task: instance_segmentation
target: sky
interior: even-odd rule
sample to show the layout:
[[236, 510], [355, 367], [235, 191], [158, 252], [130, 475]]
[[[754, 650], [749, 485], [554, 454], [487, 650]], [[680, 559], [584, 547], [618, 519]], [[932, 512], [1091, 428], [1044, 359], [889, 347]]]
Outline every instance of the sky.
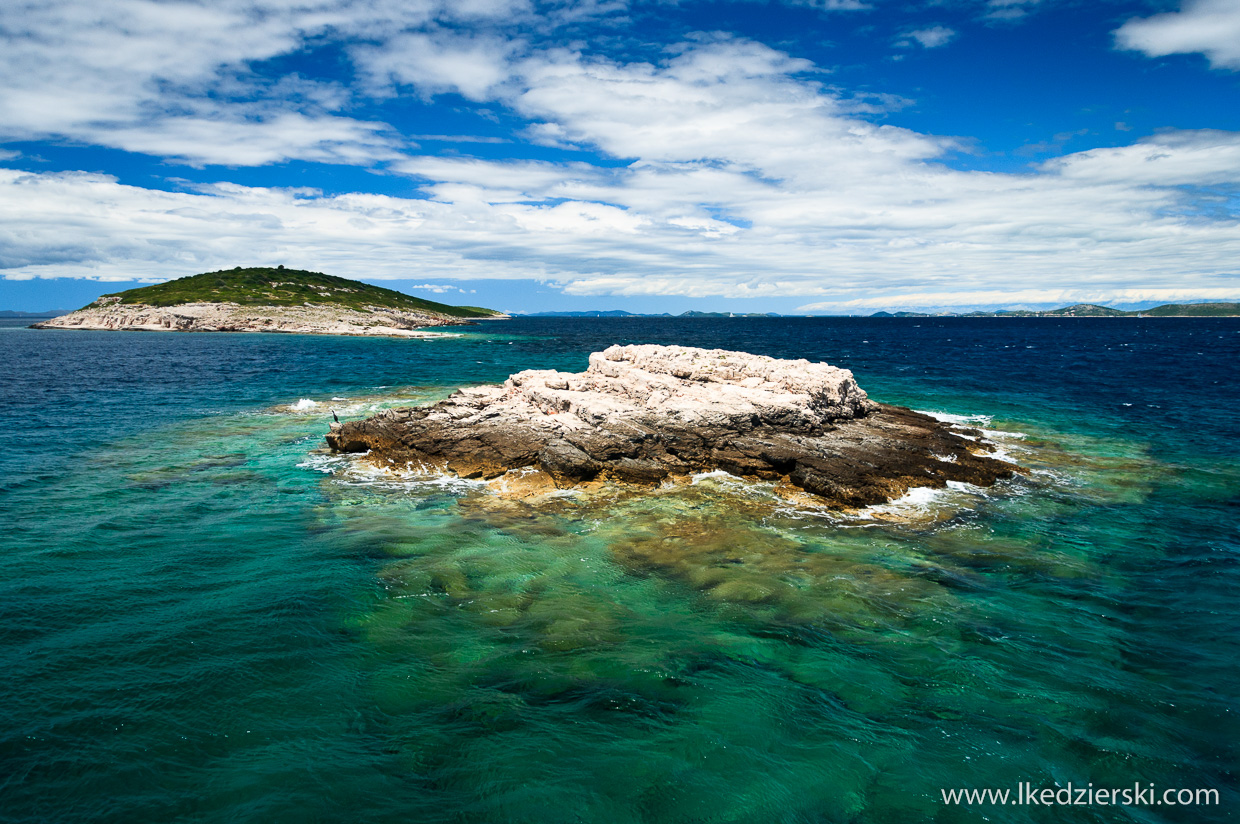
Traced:
[[1240, 300], [1240, 0], [393, 0], [9, 0], [0, 6], [0, 308], [32, 311], [82, 306], [101, 293], [234, 266], [286, 265], [377, 283], [424, 297], [518, 312], [616, 308], [644, 312], [700, 310], [826, 314], [1059, 306], [1081, 302], [1134, 305], [1190, 300]]

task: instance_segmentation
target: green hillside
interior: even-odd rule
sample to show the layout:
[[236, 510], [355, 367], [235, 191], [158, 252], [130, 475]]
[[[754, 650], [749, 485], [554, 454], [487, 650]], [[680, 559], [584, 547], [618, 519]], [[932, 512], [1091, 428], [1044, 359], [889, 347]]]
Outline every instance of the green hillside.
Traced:
[[488, 317], [499, 313], [485, 308], [449, 305], [417, 298], [392, 290], [344, 278], [300, 270], [264, 267], [239, 268], [201, 274], [103, 296], [119, 297], [122, 304], [144, 304], [158, 306], [172, 306], [190, 303], [235, 303], [241, 305], [296, 306], [307, 304], [340, 306], [364, 311], [373, 307], [394, 310], [430, 312], [461, 318]]

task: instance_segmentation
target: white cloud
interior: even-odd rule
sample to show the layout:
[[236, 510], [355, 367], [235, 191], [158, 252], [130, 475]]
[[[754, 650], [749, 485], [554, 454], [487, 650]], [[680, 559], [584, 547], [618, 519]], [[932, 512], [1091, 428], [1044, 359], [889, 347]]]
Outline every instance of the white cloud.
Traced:
[[466, 290], [460, 287], [439, 283], [435, 284], [429, 283], [410, 285], [402, 287], [405, 291], [428, 291], [439, 294], [452, 293], [467, 293], [477, 291], [475, 290]]
[[529, 161], [509, 162], [486, 161], [474, 158], [419, 157], [405, 159], [390, 165], [393, 171], [430, 180], [425, 190], [437, 200], [447, 202], [470, 199], [490, 203], [543, 200], [569, 197], [579, 192], [581, 186], [605, 177], [604, 171], [584, 163], [568, 164]]
[[937, 48], [945, 45], [957, 36], [956, 30], [942, 25], [937, 25], [930, 27], [911, 31], [897, 41], [896, 46], [909, 47], [914, 41], [927, 49]]
[[1211, 130], [1169, 131], [1127, 146], [1095, 149], [1070, 155], [1047, 162], [1043, 167], [1063, 178], [1085, 182], [1165, 186], [1203, 186], [1237, 182], [1240, 178], [1240, 133]]
[[[861, 306], [920, 306], [1036, 299], [1039, 295], [1094, 301], [1175, 291], [1176, 297], [1240, 297], [1240, 226], [1233, 203], [1212, 216], [1189, 210], [1212, 197], [1183, 187], [1240, 180], [1236, 135], [1214, 132], [1170, 133], [1132, 147], [1072, 155], [1025, 175], [960, 172], [883, 148], [884, 133], [869, 134], [872, 180], [811, 172], [783, 179], [746, 155], [744, 163], [726, 162], [728, 152], [745, 153], [722, 131], [708, 151], [701, 135], [663, 152], [711, 159], [639, 161], [617, 170], [570, 164], [427, 158], [406, 161], [404, 171], [422, 178], [431, 200], [249, 188], [226, 183], [195, 192], [158, 192], [124, 185], [97, 175], [0, 172], [0, 263], [9, 276], [168, 277], [245, 263], [282, 263], [367, 278], [532, 278], [552, 280], [577, 295], [806, 296], [814, 308], [842, 311]], [[816, 161], [822, 147], [808, 138], [772, 163], [781, 171]], [[661, 78], [660, 68], [633, 68], [640, 78]], [[809, 107], [798, 116], [814, 119], [824, 114]]]
[[[0, 263], [8, 277], [110, 277], [163, 278], [243, 263], [286, 263], [352, 277], [407, 278], [413, 273], [437, 279], [461, 276], [461, 255], [449, 248], [453, 234], [471, 226], [472, 217], [465, 211], [423, 201], [357, 194], [324, 197], [311, 190], [251, 188], [225, 183], [194, 192], [168, 192], [123, 185], [109, 177], [86, 173], [35, 174], [0, 169]], [[490, 269], [493, 276], [536, 276], [540, 269], [497, 261]], [[434, 224], [434, 232], [422, 228]]]
[[1029, 14], [1034, 6], [1039, 5], [1043, 0], [988, 0], [986, 18], [996, 21], [1017, 21]]
[[251, 119], [239, 119], [236, 112], [214, 116], [168, 117], [147, 125], [119, 125], [108, 132], [108, 143], [114, 147], [196, 165], [255, 166], [295, 159], [319, 162], [365, 165], [378, 160], [399, 157], [386, 124], [364, 122], [342, 117], [313, 117], [294, 112], [278, 111], [268, 116]]
[[[7, 276], [168, 277], [241, 264], [281, 263], [366, 278], [538, 278], [558, 282], [573, 294], [804, 296], [835, 307], [877, 296], [1007, 293], [1025, 283], [1050, 292], [1118, 293], [1132, 288], [1226, 290], [1235, 285], [1240, 254], [1240, 214], [1225, 189], [1240, 184], [1240, 134], [1214, 131], [1171, 131], [1132, 145], [1066, 155], [1023, 174], [964, 172], [941, 163], [952, 141], [861, 119], [857, 105], [824, 85], [818, 67], [763, 45], [720, 35], [699, 35], [654, 62], [622, 62], [567, 49], [541, 50], [507, 40], [451, 34], [436, 27], [437, 5], [376, 0], [366, 21], [349, 18], [350, 30], [389, 44], [354, 53], [378, 86], [414, 86], [422, 95], [451, 90], [525, 118], [538, 141], [594, 149], [608, 160], [602, 164], [413, 156], [385, 126], [334, 114], [341, 89], [293, 81], [272, 99], [229, 103], [216, 93], [231, 83], [252, 84], [238, 65], [311, 33], [346, 25], [344, 7], [308, 0], [256, 19], [229, 0], [200, 11], [199, 23], [223, 57], [206, 57], [197, 44], [184, 47], [190, 68], [172, 65], [171, 50], [111, 64], [87, 25], [62, 35], [83, 47], [73, 67], [96, 75], [38, 97], [55, 80], [44, 67], [0, 94], [0, 106], [17, 106], [25, 119], [8, 124], [199, 163], [258, 164], [295, 156], [326, 162], [375, 163], [417, 179], [425, 199], [252, 188], [225, 183], [190, 193], [146, 190], [95, 175], [0, 172], [0, 268]], [[161, 16], [143, 0], [123, 0], [133, 31], [169, 34]], [[373, 26], [389, 12], [397, 26], [424, 28], [394, 38]], [[245, 45], [246, 26], [269, 27], [266, 41]], [[511, 4], [471, 6], [471, 13], [497, 13]], [[303, 109], [281, 105], [291, 92]]]
[[872, 9], [873, 5], [862, 0], [786, 0], [791, 5], [807, 6], [826, 11], [855, 11]]
[[509, 55], [518, 48], [519, 43], [494, 35], [481, 35], [439, 31], [431, 33], [418, 32], [402, 34], [388, 40], [383, 45], [355, 49], [354, 57], [360, 68], [369, 76], [372, 87], [382, 92], [390, 85], [413, 86], [424, 96], [445, 92], [455, 92], [475, 101], [486, 99], [494, 88], [509, 78]]
[[1160, 14], [1149, 18], [1129, 20], [1115, 31], [1116, 42], [1121, 48], [1140, 51], [1151, 57], [1200, 52], [1208, 58], [1212, 66], [1220, 68], [1240, 69], [1240, 4], [1233, 0], [1188, 0], [1179, 12]]
[[659, 66], [643, 63], [622, 64], [566, 52], [544, 53], [523, 62], [517, 68], [526, 87], [509, 100], [519, 113], [547, 124], [543, 136], [596, 147], [613, 156], [652, 162], [712, 162], [786, 181], [830, 178], [836, 181], [865, 177], [894, 160], [917, 160], [938, 156], [952, 143], [891, 126], [878, 126], [845, 115], [846, 105], [813, 82], [794, 77], [816, 67], [752, 41], [705, 38]]
[[[528, 0], [284, 0], [108, 0], [15, 0], [0, 5], [0, 141], [58, 138], [206, 164], [253, 165], [295, 158], [313, 161], [372, 163], [390, 157], [399, 147], [381, 128], [337, 114], [353, 93], [336, 85], [289, 78], [273, 86], [251, 72], [253, 64], [296, 52], [319, 37], [346, 43], [387, 38], [438, 23], [507, 25], [515, 19], [537, 19]], [[414, 41], [395, 37], [389, 70], [399, 75], [402, 55], [416, 71], [418, 54], [423, 54], [422, 75], [431, 93], [446, 85], [479, 96], [497, 76], [486, 73], [489, 43], [477, 41], [474, 53], [434, 52], [432, 39], [419, 52]]]

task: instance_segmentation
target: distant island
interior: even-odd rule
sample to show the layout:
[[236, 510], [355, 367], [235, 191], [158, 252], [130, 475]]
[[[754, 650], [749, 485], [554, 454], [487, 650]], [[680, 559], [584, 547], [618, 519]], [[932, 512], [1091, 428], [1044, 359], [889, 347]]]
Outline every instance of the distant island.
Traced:
[[744, 313], [687, 311], [677, 315], [667, 313], [649, 314], [635, 313], [624, 310], [585, 310], [583, 311], [551, 311], [528, 313], [521, 315], [525, 317], [603, 318], [695, 318], [768, 318], [788, 317], [777, 313]]
[[71, 310], [54, 309], [41, 312], [35, 312], [8, 310], [0, 310], [0, 319], [35, 319], [50, 318], [68, 314]]
[[1166, 304], [1143, 310], [1126, 311], [1093, 304], [1080, 304], [1047, 311], [1017, 310], [999, 310], [991, 312], [952, 313], [876, 312], [868, 317], [1102, 317], [1231, 317], [1240, 316], [1240, 303], [1214, 302], [1194, 304]]
[[[1240, 303], [1213, 302], [1190, 304], [1167, 304], [1144, 310], [1127, 311], [1091, 304], [1079, 304], [1052, 310], [1013, 310], [977, 311], [965, 313], [949, 312], [925, 313], [902, 311], [895, 312], [879, 311], [863, 317], [882, 318], [976, 317], [1240, 317]], [[784, 315], [776, 313], [742, 313], [687, 311], [677, 315], [666, 313], [651, 314], [635, 313], [622, 310], [587, 310], [583, 311], [539, 312], [523, 314], [523, 317], [635, 318], [756, 318], [807, 317], [803, 315]], [[832, 317], [818, 315], [810, 317]]]
[[485, 308], [442, 304], [345, 278], [280, 267], [237, 268], [201, 274], [102, 296], [82, 309], [32, 325], [39, 329], [119, 330], [208, 332], [265, 332], [404, 337], [433, 337], [436, 333], [415, 330], [426, 327], [468, 324], [477, 319], [504, 318], [508, 315]]

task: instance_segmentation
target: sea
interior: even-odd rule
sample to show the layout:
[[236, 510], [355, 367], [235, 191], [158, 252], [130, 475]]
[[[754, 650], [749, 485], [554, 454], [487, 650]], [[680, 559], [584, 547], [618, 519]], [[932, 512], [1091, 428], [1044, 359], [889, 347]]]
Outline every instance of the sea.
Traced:
[[[1240, 319], [1108, 318], [518, 318], [447, 330], [459, 336], [427, 340], [280, 335], [34, 331], [15, 320], [0, 323], [0, 399], [5, 417], [0, 470], [0, 822], [393, 822], [425, 824], [960, 822], [1206, 822], [1240, 820]], [[582, 371], [590, 353], [616, 343], [679, 344], [823, 361], [851, 369], [871, 397], [978, 428], [1021, 472], [996, 486], [919, 490], [885, 506], [847, 513], [786, 502], [765, 485], [714, 472], [649, 492], [564, 493], [536, 502], [506, 499], [474, 481], [387, 473], [324, 448], [329, 422], [434, 400], [530, 367]], [[1019, 799], [1070, 788], [1070, 805]], [[970, 802], [948, 792], [989, 789], [1010, 794]], [[1142, 789], [1128, 804], [1097, 790]]]

